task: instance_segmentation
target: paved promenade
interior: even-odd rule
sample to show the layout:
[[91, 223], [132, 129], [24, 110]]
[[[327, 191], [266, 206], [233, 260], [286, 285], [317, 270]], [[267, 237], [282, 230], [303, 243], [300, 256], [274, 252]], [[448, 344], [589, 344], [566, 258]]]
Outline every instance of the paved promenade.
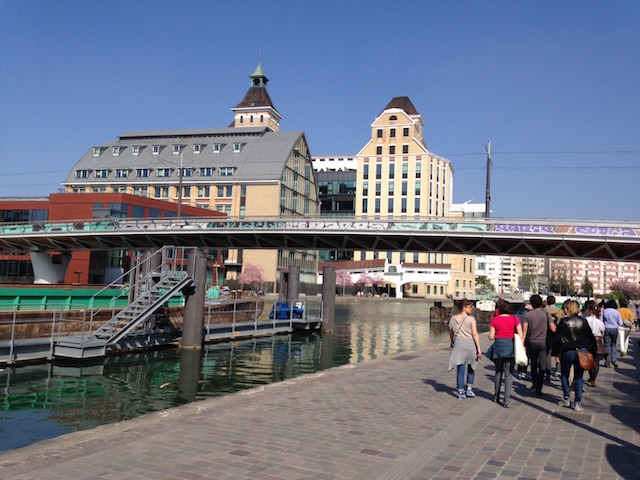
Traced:
[[[638, 333], [633, 332], [629, 354], [619, 359], [619, 370], [601, 368], [597, 388], [586, 386], [581, 414], [556, 405], [562, 394], [558, 380], [544, 387], [545, 396], [537, 399], [528, 388], [531, 383], [517, 380], [510, 410], [492, 402], [493, 363], [483, 358], [476, 375], [477, 398], [458, 400], [455, 395], [455, 372], [447, 372], [449, 346], [437, 346], [334, 369], [224, 397], [207, 400], [125, 422], [68, 435], [0, 455], [0, 479], [121, 479], [446, 479], [450, 478], [487, 479], [636, 479], [640, 477], [640, 392], [638, 374]], [[490, 343], [482, 334], [484, 350]]]

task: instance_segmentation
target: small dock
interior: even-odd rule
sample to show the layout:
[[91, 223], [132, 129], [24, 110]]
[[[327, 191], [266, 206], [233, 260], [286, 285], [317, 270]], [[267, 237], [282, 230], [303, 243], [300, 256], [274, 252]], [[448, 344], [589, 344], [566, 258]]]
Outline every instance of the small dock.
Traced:
[[[0, 340], [0, 365], [41, 362], [64, 358], [86, 359], [104, 356], [101, 352], [108, 354], [131, 352], [169, 346], [177, 344], [181, 336], [180, 320], [169, 315], [159, 316], [154, 320], [156, 325], [149, 323], [123, 337], [117, 342], [107, 346], [91, 337], [91, 329], [86, 320], [89, 316], [81, 312], [57, 309], [51, 312], [41, 312], [40, 322], [47, 325], [41, 331], [46, 331], [48, 335], [31, 338], [19, 338], [21, 327], [34, 323], [33, 312], [21, 312], [16, 310], [11, 322], [4, 323], [10, 339]], [[203, 335], [203, 342], [207, 343], [291, 333], [297, 331], [312, 331], [320, 328], [322, 323], [321, 301], [318, 297], [300, 302], [302, 314], [298, 317], [288, 314], [286, 318], [268, 318], [278, 316], [269, 311], [264, 311], [265, 300], [229, 300], [211, 305], [205, 305]], [[75, 324], [75, 328], [81, 334], [67, 334], [69, 324]], [[21, 320], [21, 314], [30, 318]]]

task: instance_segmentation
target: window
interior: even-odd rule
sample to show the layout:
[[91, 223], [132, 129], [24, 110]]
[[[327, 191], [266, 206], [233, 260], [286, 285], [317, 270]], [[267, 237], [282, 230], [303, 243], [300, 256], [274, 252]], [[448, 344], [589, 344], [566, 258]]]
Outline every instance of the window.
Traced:
[[94, 147], [93, 150], [93, 156], [99, 156], [101, 151], [100, 147]]
[[149, 176], [150, 170], [148, 169], [144, 169], [140, 168], [142, 169], [137, 169], [136, 172], [137, 177], [144, 178], [150, 177]]
[[154, 145], [153, 147], [152, 145], [152, 151], [153, 155], [158, 155], [160, 151], [160, 147], [158, 145]]
[[135, 156], [139, 155], [140, 149], [140, 147], [138, 146], [133, 146], [132, 149], [132, 154]]
[[368, 179], [369, 175], [369, 165], [367, 164], [366, 163], [363, 167], [363, 177], [365, 180]]
[[414, 212], [417, 214], [421, 213], [420, 212], [420, 200], [419, 198], [415, 198], [414, 201]]
[[402, 198], [401, 201], [401, 213], [407, 213], [407, 200], [406, 198]]
[[79, 178], [83, 179], [84, 178], [88, 178], [89, 174], [89, 170], [76, 170], [75, 178]]
[[264, 123], [264, 115], [260, 115], [260, 123]]
[[241, 148], [241, 143], [234, 143], [233, 146], [233, 152], [236, 153], [240, 152]]
[[408, 144], [404, 144], [403, 146], [402, 144], [402, 153], [404, 154], [408, 154], [409, 152], [409, 146]]
[[394, 200], [393, 198], [389, 198], [388, 201], [388, 213], [393, 213], [394, 209]]
[[418, 263], [419, 261], [419, 252], [413, 252], [413, 263]]
[[388, 188], [388, 196], [392, 197], [394, 193], [394, 181], [389, 181]]
[[382, 177], [382, 164], [377, 164], [376, 167], [376, 179], [381, 179]]
[[368, 199], [364, 198], [362, 201], [362, 210], [365, 215], [368, 211]]
[[396, 130], [395, 128], [391, 128], [390, 131], [390, 138], [395, 138], [396, 136]]
[[171, 169], [169, 168], [161, 168], [157, 170], [157, 177], [170, 177], [171, 175]]
[[250, 115], [250, 123], [253, 123], [253, 115]]
[[407, 179], [408, 177], [408, 165], [407, 163], [403, 163], [402, 168], [402, 177], [403, 179]]
[[395, 153], [395, 145], [390, 145], [389, 148], [389, 153], [390, 155], [394, 155]]
[[118, 146], [114, 146], [112, 149], [112, 155], [114, 156], [118, 156], [120, 153], [120, 147]]
[[420, 179], [421, 177], [421, 163], [419, 162], [416, 163], [416, 168], [415, 177], [416, 179]]
[[182, 197], [185, 198], [189, 198], [191, 195], [191, 187], [189, 186], [185, 186], [183, 189], [183, 193]]
[[212, 176], [214, 169], [213, 167], [201, 167], [200, 170], [200, 176]]
[[173, 153], [175, 154], [179, 154], [180, 152], [180, 145], [173, 145]]
[[382, 155], [382, 146], [377, 146], [376, 149], [376, 154], [378, 155]]
[[377, 138], [383, 138], [383, 130], [381, 129], [377, 129]]
[[95, 178], [107, 178], [109, 173], [107, 169], [100, 169], [95, 171]]
[[404, 127], [403, 130], [403, 136], [405, 137], [409, 137], [409, 129], [408, 127]]
[[363, 182], [363, 191], [362, 195], [365, 197], [368, 196], [368, 182]]
[[232, 186], [230, 185], [220, 185], [222, 186], [218, 186], [218, 197], [227, 198], [232, 197]]
[[395, 177], [395, 163], [391, 162], [390, 164], [389, 162], [389, 177], [390, 179], [394, 179]]
[[195, 144], [193, 147], [194, 154], [199, 154], [201, 150], [201, 145], [199, 144]]
[[241, 114], [240, 119], [240, 124], [243, 124], [243, 117]]
[[182, 171], [182, 177], [191, 177], [193, 169], [189, 168], [183, 168]]
[[201, 198], [208, 198], [210, 195], [210, 187], [208, 186], [199, 186], [198, 189], [198, 197]]
[[213, 152], [216, 153], [220, 153], [221, 147], [221, 145], [219, 144], [213, 144]]
[[375, 187], [375, 196], [377, 197], [381, 196], [381, 182], [376, 182]]
[[415, 185], [415, 194], [416, 196], [420, 196], [421, 192], [421, 182], [418, 180], [416, 180]]
[[408, 191], [408, 183], [407, 181], [403, 181], [401, 185], [402, 185], [402, 190], [401, 194], [402, 196], [406, 196]]
[[221, 167], [219, 170], [219, 175], [222, 176], [233, 176], [234, 168], [235, 167]]
[[389, 120], [392, 121], [397, 121], [397, 116], [393, 115], [391, 116], [390, 116]]
[[381, 204], [381, 200], [380, 198], [376, 198], [375, 201], [375, 213], [380, 213]]
[[418, 292], [418, 285], [414, 284], [412, 286], [412, 294], [417, 294]]
[[116, 169], [115, 174], [116, 178], [127, 178], [128, 176], [129, 170], [127, 169]]

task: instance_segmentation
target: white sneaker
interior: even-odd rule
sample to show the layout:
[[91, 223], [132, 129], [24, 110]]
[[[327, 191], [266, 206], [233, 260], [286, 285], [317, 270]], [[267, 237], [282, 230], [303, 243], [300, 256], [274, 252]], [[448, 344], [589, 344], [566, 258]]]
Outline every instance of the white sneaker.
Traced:
[[576, 403], [574, 406], [574, 411], [579, 412], [583, 411], [583, 408], [582, 408], [580, 403]]

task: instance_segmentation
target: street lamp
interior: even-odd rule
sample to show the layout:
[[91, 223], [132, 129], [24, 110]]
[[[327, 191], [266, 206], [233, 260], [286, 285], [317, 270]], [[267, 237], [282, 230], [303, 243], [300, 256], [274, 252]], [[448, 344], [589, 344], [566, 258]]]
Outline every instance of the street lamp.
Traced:
[[[178, 204], [177, 209], [177, 218], [179, 219], [181, 218], [182, 204], [183, 175], [183, 154], [181, 151], [180, 155], [179, 178], [177, 197]], [[171, 161], [165, 159], [157, 155], [158, 160], [165, 162], [172, 165], [177, 166], [177, 164]]]

